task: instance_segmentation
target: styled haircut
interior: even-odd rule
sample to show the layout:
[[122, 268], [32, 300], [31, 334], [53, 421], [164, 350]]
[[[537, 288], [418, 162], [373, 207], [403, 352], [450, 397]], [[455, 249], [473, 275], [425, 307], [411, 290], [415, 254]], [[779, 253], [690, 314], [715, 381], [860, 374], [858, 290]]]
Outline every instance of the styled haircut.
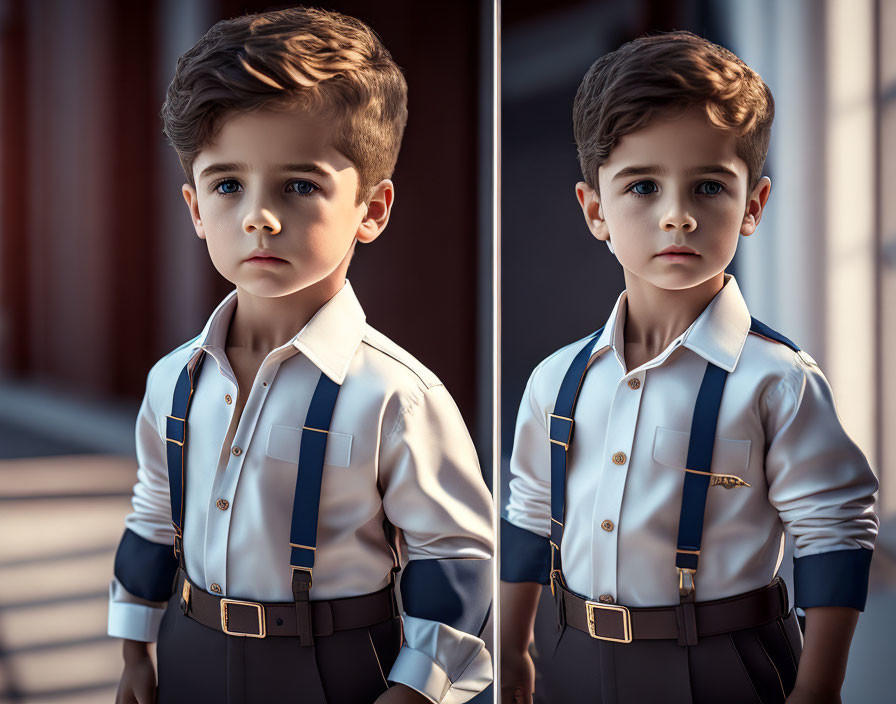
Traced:
[[402, 73], [375, 33], [361, 21], [335, 12], [300, 7], [222, 20], [213, 26], [196, 45], [180, 57], [161, 112], [166, 136], [177, 152], [189, 184], [195, 186], [191, 167], [200, 151], [213, 141], [223, 118], [232, 111], [247, 112], [262, 108], [301, 108], [334, 120], [336, 136], [333, 146], [352, 162], [359, 174], [358, 203], [369, 198], [375, 185], [393, 173], [407, 117], [407, 86]]
[[574, 130], [580, 164], [586, 183], [598, 190], [598, 169], [608, 159], [611, 150], [623, 136], [643, 128], [656, 117], [696, 106], [703, 107], [711, 123], [719, 127], [732, 130], [737, 136], [736, 153], [748, 166], [750, 191], [758, 183], [767, 154], [774, 115], [774, 100], [771, 92], [760, 76], [730, 51], [690, 32], [677, 31], [638, 38], [600, 58], [589, 69], [577, 91], [573, 111]]

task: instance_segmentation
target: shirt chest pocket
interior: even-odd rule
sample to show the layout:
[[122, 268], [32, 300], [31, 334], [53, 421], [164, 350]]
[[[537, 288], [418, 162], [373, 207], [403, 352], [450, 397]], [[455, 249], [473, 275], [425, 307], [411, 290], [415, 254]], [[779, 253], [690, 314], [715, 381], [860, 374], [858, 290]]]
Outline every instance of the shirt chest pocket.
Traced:
[[[714, 443], [711, 472], [718, 475], [729, 475], [749, 482], [747, 475], [749, 467], [751, 440], [729, 439], [717, 436]], [[686, 466], [690, 433], [679, 431], [657, 426], [654, 439], [653, 458], [657, 463], [684, 471]], [[726, 486], [726, 481], [721, 478], [715, 479], [712, 484]]]
[[[302, 429], [283, 426], [271, 426], [267, 442], [266, 455], [272, 458], [295, 464], [299, 461], [299, 449]], [[352, 435], [333, 432], [327, 434], [327, 442], [325, 458], [325, 465], [336, 467], [349, 467], [351, 458]]]

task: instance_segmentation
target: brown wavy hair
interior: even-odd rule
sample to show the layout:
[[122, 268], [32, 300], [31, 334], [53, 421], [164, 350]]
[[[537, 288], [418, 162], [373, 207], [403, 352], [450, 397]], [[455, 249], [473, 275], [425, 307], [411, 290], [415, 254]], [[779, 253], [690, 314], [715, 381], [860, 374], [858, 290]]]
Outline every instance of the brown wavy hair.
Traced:
[[603, 56], [590, 67], [577, 91], [573, 111], [574, 130], [580, 164], [586, 183], [598, 190], [598, 171], [622, 136], [643, 128], [658, 115], [702, 105], [712, 125], [732, 130], [738, 137], [736, 151], [748, 167], [750, 191], [758, 183], [767, 155], [774, 112], [774, 100], [771, 92], [760, 76], [729, 50], [687, 31], [677, 31], [638, 38]]
[[177, 152], [188, 182], [195, 187], [191, 166], [201, 150], [214, 140], [223, 116], [232, 111], [246, 112], [261, 108], [300, 107], [334, 120], [337, 125], [334, 147], [351, 160], [359, 173], [358, 202], [368, 199], [374, 186], [393, 172], [407, 118], [407, 86], [401, 71], [374, 32], [361, 21], [338, 13], [310, 8], [298, 7], [218, 21], [195, 46], [180, 57], [161, 112], [165, 134]]

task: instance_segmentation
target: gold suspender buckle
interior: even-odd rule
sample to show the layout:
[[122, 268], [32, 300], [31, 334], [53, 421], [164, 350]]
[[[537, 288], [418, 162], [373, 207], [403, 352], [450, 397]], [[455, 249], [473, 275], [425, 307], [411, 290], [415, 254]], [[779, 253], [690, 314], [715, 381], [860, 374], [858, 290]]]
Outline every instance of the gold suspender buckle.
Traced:
[[[569, 433], [565, 442], [560, 440], [556, 440], [550, 437], [550, 443], [559, 445], [564, 448], [564, 450], [568, 452], [574, 425], [574, 419], [551, 413], [550, 413], [548, 418], [555, 418], [569, 422]], [[550, 436], [550, 427], [549, 430], [549, 436]]]
[[[264, 609], [263, 604], [252, 602], [223, 598], [220, 602], [221, 626], [223, 632], [228, 635], [245, 637], [262, 638], [266, 638], [266, 627]], [[257, 609], [258, 623], [258, 632], [243, 632], [230, 630], [228, 626], [228, 610], [229, 606], [239, 606], [253, 608]]]
[[[186, 419], [170, 415], [165, 416], [173, 420], [182, 422], [184, 425], [184, 432], [186, 427]], [[167, 438], [167, 429], [166, 432], [166, 442], [170, 442], [179, 446], [183, 447], [184, 443], [183, 441], [180, 441], [169, 438]]]
[[562, 578], [561, 571], [555, 567], [555, 552], [560, 549], [552, 542], [550, 542], [551, 550], [551, 566], [549, 574], [549, 582], [552, 596], [556, 596], [555, 581], [560, 582]]
[[[677, 569], [679, 574], [679, 588], [680, 596], [684, 597], [688, 596], [694, 592], [696, 587], [695, 580], [695, 576], [696, 570], [687, 568], [682, 568], [678, 567]], [[691, 552], [689, 551], [681, 551], [684, 552]]]
[[[620, 605], [613, 605], [590, 601], [585, 601], [586, 612], [589, 635], [593, 638], [608, 641], [623, 643], [630, 643], [632, 639], [631, 618], [628, 608]], [[598, 633], [598, 612], [601, 612], [600, 620], [602, 625], [604, 621], [610, 620], [614, 622], [608, 627], [618, 634], [621, 630], [621, 637], [616, 637], [609, 635], [602, 635]]]

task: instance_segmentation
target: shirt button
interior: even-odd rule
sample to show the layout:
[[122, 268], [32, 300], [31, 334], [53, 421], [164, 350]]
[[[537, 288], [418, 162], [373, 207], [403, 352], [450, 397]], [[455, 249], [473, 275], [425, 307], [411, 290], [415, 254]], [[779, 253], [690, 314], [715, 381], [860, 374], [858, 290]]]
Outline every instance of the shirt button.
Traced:
[[623, 465], [626, 461], [626, 457], [625, 453], [621, 452], [617, 452], [612, 456], [612, 460], [614, 464], [619, 465]]
[[609, 532], [613, 530], [614, 526], [613, 522], [609, 520], [604, 520], [601, 524], [602, 529]]
[[628, 380], [628, 385], [631, 389], [636, 390], [640, 388], [641, 383], [639, 379], [635, 378], [632, 378]]
[[263, 382], [262, 385], [263, 387], [267, 387], [268, 383], [267, 382]]
[[230, 504], [226, 499], [219, 499], [216, 501], [216, 505], [220, 510], [224, 511], [228, 509]]
[[612, 595], [606, 594], [604, 594], [599, 596], [599, 601], [602, 603], [612, 604], [615, 601]]
[[232, 399], [231, 395], [227, 394], [225, 396], [225, 401], [228, 405], [232, 404]]
[[220, 594], [222, 590], [221, 589], [220, 585], [217, 584], [217, 583], [213, 583], [210, 585], [210, 589], [212, 592]]
[[232, 454], [235, 456], [239, 456], [242, 452], [241, 448], [237, 446], [232, 447]]

